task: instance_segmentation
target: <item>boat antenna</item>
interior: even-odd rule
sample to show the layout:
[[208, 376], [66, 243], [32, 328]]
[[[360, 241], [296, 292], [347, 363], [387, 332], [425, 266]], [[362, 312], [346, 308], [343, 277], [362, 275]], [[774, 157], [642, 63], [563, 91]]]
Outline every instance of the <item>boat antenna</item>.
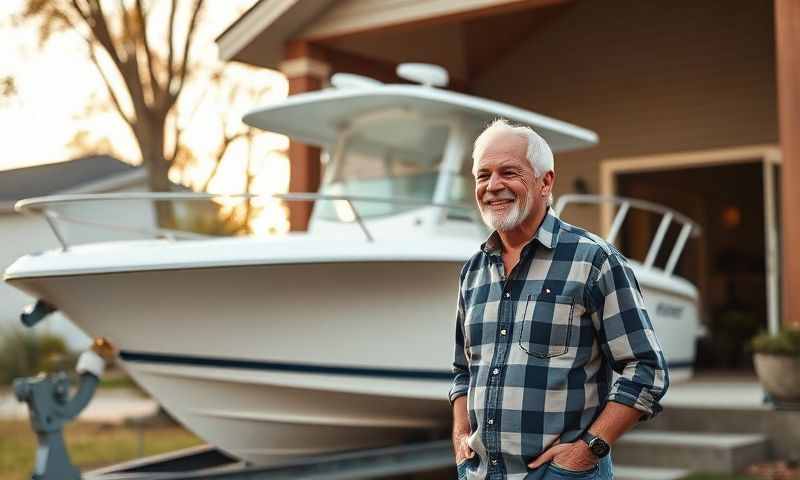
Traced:
[[423, 63], [403, 63], [398, 65], [396, 72], [398, 76], [404, 79], [421, 84], [428, 87], [446, 87], [449, 82], [449, 76], [447, 70], [439, 65]]

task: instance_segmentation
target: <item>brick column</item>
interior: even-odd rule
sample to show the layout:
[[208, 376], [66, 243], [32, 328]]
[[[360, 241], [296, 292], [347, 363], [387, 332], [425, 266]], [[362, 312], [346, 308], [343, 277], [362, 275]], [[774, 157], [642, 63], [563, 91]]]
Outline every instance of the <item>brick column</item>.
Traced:
[[781, 201], [782, 321], [784, 328], [800, 328], [800, 0], [775, 0], [775, 23], [780, 145], [782, 153], [781, 182]]
[[[287, 60], [281, 63], [280, 70], [287, 77], [290, 95], [319, 90], [325, 86], [330, 75], [330, 66], [307, 44], [292, 44], [287, 47]], [[320, 149], [294, 141], [290, 141], [289, 149], [290, 171], [289, 192], [317, 192], [319, 188], [322, 172], [320, 160]], [[289, 215], [290, 229], [294, 231], [302, 231], [307, 229], [313, 202], [289, 202]]]

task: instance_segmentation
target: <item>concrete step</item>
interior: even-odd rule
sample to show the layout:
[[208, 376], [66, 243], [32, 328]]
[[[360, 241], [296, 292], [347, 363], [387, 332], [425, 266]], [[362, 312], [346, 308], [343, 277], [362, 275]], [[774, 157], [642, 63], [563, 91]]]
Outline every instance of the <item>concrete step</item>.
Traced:
[[679, 480], [685, 477], [691, 473], [690, 471], [685, 469], [667, 468], [641, 467], [637, 467], [621, 465], [614, 465], [614, 480]]
[[758, 407], [748, 408], [738, 408], [675, 406], [668, 407], [657, 417], [649, 421], [639, 423], [633, 431], [660, 431], [720, 433], [764, 434], [769, 440], [770, 458], [800, 458], [800, 410], [776, 410], [764, 405]]
[[613, 449], [613, 461], [621, 465], [681, 469], [712, 472], [731, 473], [738, 471], [749, 465], [768, 459], [768, 446], [766, 436], [759, 434], [706, 433], [654, 431], [637, 431], [627, 433], [617, 441]]
[[[742, 409], [732, 408], [720, 408], [671, 406], [662, 413], [650, 421], [639, 423], [636, 427], [636, 431], [645, 430], [722, 433], [764, 433], [768, 431], [771, 418], [777, 415], [775, 411], [766, 407]], [[791, 412], [782, 416], [789, 417], [793, 413], [800, 417], [800, 412]]]

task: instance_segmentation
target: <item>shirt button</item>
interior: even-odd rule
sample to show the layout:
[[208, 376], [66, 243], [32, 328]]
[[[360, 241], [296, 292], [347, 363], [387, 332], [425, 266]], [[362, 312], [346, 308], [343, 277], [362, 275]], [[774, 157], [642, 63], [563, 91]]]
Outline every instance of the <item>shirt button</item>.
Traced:
[[497, 465], [497, 461], [496, 459], [492, 459], [491, 462], [492, 465]]
[[503, 336], [507, 335], [507, 330], [505, 329], [501, 329], [500, 334]]
[[494, 370], [493, 368], [492, 374], [494, 375], [498, 375], [500, 372], [501, 371], [497, 368], [495, 368]]
[[508, 292], [505, 293], [505, 298], [510, 298], [510, 293]]
[[494, 419], [489, 419], [487, 423], [490, 425], [493, 425], [494, 423]]

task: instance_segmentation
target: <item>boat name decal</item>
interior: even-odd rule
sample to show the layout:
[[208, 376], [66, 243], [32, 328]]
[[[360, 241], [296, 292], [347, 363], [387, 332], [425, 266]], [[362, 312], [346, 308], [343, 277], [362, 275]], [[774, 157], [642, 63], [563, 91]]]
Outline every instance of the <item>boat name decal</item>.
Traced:
[[658, 315], [676, 318], [681, 318], [684, 307], [679, 305], [670, 304], [659, 302], [656, 307], [656, 312]]

